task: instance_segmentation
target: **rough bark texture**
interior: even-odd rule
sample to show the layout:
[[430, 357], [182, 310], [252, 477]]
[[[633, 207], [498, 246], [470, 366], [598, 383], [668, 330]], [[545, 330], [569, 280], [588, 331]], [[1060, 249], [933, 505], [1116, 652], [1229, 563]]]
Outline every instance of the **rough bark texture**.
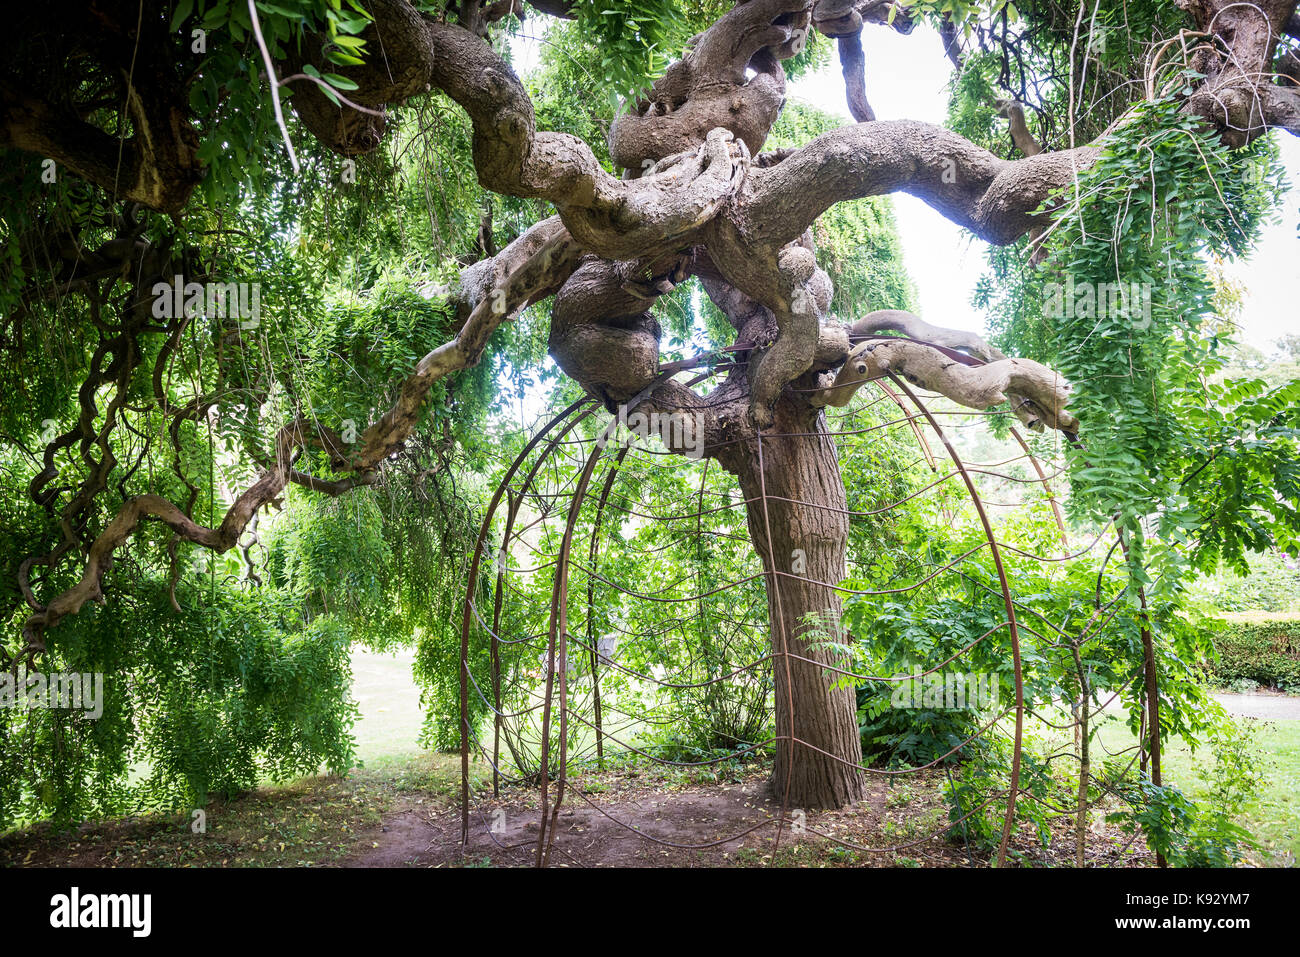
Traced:
[[[829, 808], [847, 806], [863, 798], [864, 786], [854, 690], [850, 687], [830, 690], [832, 677], [822, 665], [830, 663], [830, 654], [810, 647], [808, 615], [816, 616], [823, 630], [835, 628], [840, 620], [840, 597], [832, 586], [844, 579], [848, 527], [846, 498], [833, 441], [827, 431], [823, 414], [785, 399], [777, 403], [776, 418], [778, 433], [815, 433], [762, 439], [761, 460], [757, 440], [745, 443], [735, 465], [746, 500], [749, 531], [766, 569], [773, 661], [777, 746], [773, 783], [777, 799], [787, 799], [791, 808]], [[821, 664], [785, 657], [786, 653], [817, 661]]]
[[[610, 154], [615, 164], [640, 177], [646, 164], [697, 147], [716, 126], [725, 126], [754, 153], [758, 153], [785, 100], [785, 75], [779, 61], [780, 47], [789, 41], [792, 29], [807, 28], [808, 17], [805, 0], [750, 0], [733, 8], [717, 24], [724, 29], [712, 29], [692, 39], [688, 53], [654, 82], [645, 97], [632, 104], [629, 111], [616, 119], [610, 131]], [[772, 25], [779, 18], [785, 18], [782, 28]]]
[[830, 387], [817, 394], [813, 400], [842, 407], [857, 389], [866, 383], [886, 376], [892, 371], [924, 389], [938, 392], [970, 408], [985, 409], [1006, 402], [1010, 396], [1020, 397], [1013, 406], [1019, 412], [1030, 406], [1033, 412], [1026, 416], [1031, 427], [1040, 428], [1044, 425], [1076, 435], [1079, 421], [1064, 409], [1069, 396], [1069, 386], [1059, 373], [1031, 360], [1004, 358], [977, 365], [971, 365], [926, 343], [896, 338], [877, 338], [861, 343], [854, 348]]
[[[113, 196], [168, 213], [180, 212], [203, 176], [203, 169], [197, 155], [201, 138], [191, 124], [187, 90], [176, 82], [175, 54], [165, 18], [140, 16], [139, 5], [121, 0], [102, 0], [95, 7], [61, 4], [65, 10], [29, 5], [17, 12], [23, 19], [6, 27], [25, 45], [31, 33], [56, 21], [60, 25], [58, 37], [43, 36], [39, 44], [16, 51], [24, 56], [46, 49], [52, 55], [47, 75], [6, 75], [12, 50], [0, 62], [0, 147], [26, 151], [55, 161], [58, 166], [108, 190]], [[118, 136], [88, 121], [65, 77], [90, 59], [116, 76], [124, 130], [129, 122], [130, 135]]]
[[1218, 129], [1225, 143], [1240, 147], [1275, 126], [1300, 136], [1300, 88], [1287, 72], [1286, 62], [1276, 62], [1278, 44], [1296, 13], [1295, 0], [1262, 0], [1248, 3], [1231, 0], [1176, 0], [1176, 5], [1190, 13], [1200, 30], [1212, 40], [1195, 45], [1189, 65], [1205, 77], [1186, 101], [1185, 109]]

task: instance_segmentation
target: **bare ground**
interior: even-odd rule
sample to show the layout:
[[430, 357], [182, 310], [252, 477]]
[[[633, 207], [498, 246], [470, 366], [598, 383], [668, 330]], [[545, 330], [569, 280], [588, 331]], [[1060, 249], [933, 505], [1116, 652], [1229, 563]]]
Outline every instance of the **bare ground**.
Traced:
[[[541, 805], [537, 788], [507, 788], [495, 799], [480, 767], [475, 768], [469, 845], [460, 845], [459, 762], [454, 756], [427, 755], [396, 768], [357, 771], [347, 778], [311, 778], [208, 805], [205, 831], [196, 834], [190, 814], [155, 815], [95, 823], [64, 833], [44, 824], [0, 837], [0, 866], [89, 867], [180, 866], [323, 866], [368, 867], [529, 866], [535, 864]], [[766, 768], [751, 767], [714, 782], [633, 767], [585, 774], [570, 781], [556, 823], [551, 865], [563, 867], [905, 866], [948, 867], [986, 866], [989, 856], [965, 845], [959, 829], [954, 840], [931, 836], [945, 827], [948, 812], [939, 792], [942, 775], [926, 771], [905, 780], [871, 776], [866, 800], [854, 807], [833, 812], [789, 809], [778, 837], [781, 801], [772, 795]], [[1089, 834], [1089, 864], [1107, 866], [1143, 866], [1150, 863], [1140, 841], [1133, 845], [1115, 830], [1098, 822]], [[1025, 866], [1068, 865], [1073, 842], [1064, 825], [1045, 854], [1032, 834], [1016, 835], [1012, 856]]]
[[[905, 784], [872, 778], [865, 801], [851, 808], [835, 811], [787, 810], [785, 827], [778, 829], [782, 801], [772, 793], [766, 770], [758, 769], [734, 783], [677, 787], [634, 771], [590, 774], [569, 785], [555, 825], [551, 865], [565, 867], [711, 867], [779, 865], [788, 866], [909, 866], [954, 867], [987, 865], [988, 856], [969, 849], [963, 841], [930, 836], [944, 829], [947, 809], [938, 796], [939, 775], [931, 774]], [[471, 806], [468, 845], [461, 847], [461, 815], [458, 805], [404, 812], [386, 823], [387, 829], [362, 835], [370, 844], [341, 863], [348, 867], [531, 866], [536, 864], [542, 813], [537, 790], [504, 789], [499, 799], [486, 794]], [[1089, 863], [1138, 867], [1149, 862], [1144, 848], [1131, 846], [1116, 830], [1097, 824], [1089, 838]], [[1063, 854], [1046, 854], [1027, 835], [1014, 841], [1014, 850], [1024, 864], [1069, 864]]]

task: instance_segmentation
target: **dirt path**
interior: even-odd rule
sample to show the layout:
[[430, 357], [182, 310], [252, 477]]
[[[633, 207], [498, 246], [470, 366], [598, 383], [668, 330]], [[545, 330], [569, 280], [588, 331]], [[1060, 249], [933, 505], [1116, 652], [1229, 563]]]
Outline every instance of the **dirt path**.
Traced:
[[[745, 848], [755, 849], [772, 844], [779, 804], [773, 804], [761, 782], [692, 791], [635, 793], [619, 799], [589, 805], [570, 791], [557, 819], [553, 859], [558, 866], [656, 866], [694, 864], [720, 865]], [[428, 866], [484, 862], [499, 866], [530, 865], [535, 861], [540, 812], [532, 794], [518, 795], [515, 800], [489, 801], [473, 808], [468, 852], [463, 859], [460, 844], [460, 814], [457, 808], [402, 813], [388, 821], [380, 832], [364, 835], [374, 845], [347, 863], [356, 866]]]
[[[533, 866], [542, 807], [535, 788], [504, 789], [495, 800], [476, 767], [468, 848], [460, 845], [459, 759], [451, 755], [433, 755], [397, 768], [360, 771], [346, 778], [309, 778], [208, 805], [206, 832], [194, 832], [187, 814], [167, 814], [87, 823], [69, 834], [46, 824], [0, 837], [0, 867], [285, 866], [442, 867]], [[984, 866], [989, 853], [967, 845], [961, 833], [947, 837], [948, 806], [942, 795], [943, 773], [931, 770], [900, 778], [871, 775], [865, 800], [853, 807], [829, 812], [790, 808], [776, 848], [780, 801], [772, 797], [767, 767], [755, 766], [722, 781], [634, 768], [588, 772], [571, 779], [555, 825], [552, 867], [752, 867], [756, 866], [949, 867]], [[1098, 817], [1088, 839], [1090, 863], [1106, 866], [1146, 866], [1146, 852]], [[1032, 866], [1070, 863], [1073, 834], [1055, 833], [1048, 851], [1039, 846], [1035, 830], [1027, 825], [1012, 839], [1013, 859]]]
[[[713, 867], [766, 865], [887, 867], [896, 866], [958, 867], [985, 864], [986, 855], [968, 853], [963, 841], [930, 836], [943, 830], [948, 814], [937, 790], [938, 776], [901, 785], [877, 778], [869, 782], [867, 799], [854, 807], [837, 811], [794, 811], [776, 847], [780, 801], [773, 798], [765, 773], [731, 784], [665, 788], [663, 783], [604, 777], [599, 783], [609, 788], [582, 798], [570, 788], [556, 822], [552, 867]], [[503, 792], [501, 801], [483, 797], [472, 809], [468, 848], [462, 855], [460, 810], [453, 806], [405, 810], [385, 820], [383, 827], [361, 834], [361, 851], [340, 863], [359, 867], [534, 866], [541, 813], [534, 791]], [[1146, 853], [1142, 848], [1123, 849], [1119, 836], [1103, 826], [1095, 831], [1089, 857], [1111, 866], [1140, 866]], [[1047, 863], [1030, 835], [1019, 843], [1030, 862]]]

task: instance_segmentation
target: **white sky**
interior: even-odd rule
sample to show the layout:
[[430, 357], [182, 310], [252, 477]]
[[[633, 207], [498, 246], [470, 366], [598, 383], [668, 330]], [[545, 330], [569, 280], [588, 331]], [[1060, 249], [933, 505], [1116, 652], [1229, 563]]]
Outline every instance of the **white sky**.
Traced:
[[[893, 196], [906, 267], [917, 286], [919, 311], [931, 323], [975, 330], [983, 329], [984, 317], [970, 305], [970, 296], [983, 269], [985, 245], [918, 200], [900, 193]], [[941, 124], [946, 120], [949, 64], [936, 31], [921, 25], [908, 37], [887, 28], [867, 26], [862, 35], [866, 53], [868, 98], [878, 119], [913, 119]], [[1300, 310], [1293, 285], [1300, 276], [1300, 237], [1298, 233], [1300, 188], [1294, 188], [1286, 195], [1279, 221], [1267, 227], [1251, 260], [1231, 264], [1228, 272], [1246, 285], [1240, 339], [1267, 352], [1272, 342], [1285, 333], [1300, 333]], [[850, 121], [837, 59], [824, 70], [791, 83], [788, 94]], [[1300, 138], [1275, 132], [1290, 181], [1300, 187]]]

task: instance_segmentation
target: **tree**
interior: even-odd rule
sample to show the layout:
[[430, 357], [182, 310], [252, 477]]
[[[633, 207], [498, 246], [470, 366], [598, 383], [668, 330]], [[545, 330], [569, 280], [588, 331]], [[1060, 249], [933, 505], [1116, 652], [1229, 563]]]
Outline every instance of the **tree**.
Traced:
[[[805, 636], [808, 615], [837, 616], [848, 529], [843, 482], [824, 414], [869, 380], [897, 376], [980, 410], [1004, 403], [1029, 427], [1057, 429], [1073, 440], [1090, 425], [1064, 408], [1071, 392], [1060, 374], [1028, 357], [1008, 357], [982, 340], [887, 309], [843, 323], [831, 315], [832, 281], [817, 261], [811, 227], [838, 202], [907, 191], [988, 242], [1007, 246], [1030, 236], [1036, 261], [1078, 199], [1078, 184], [1157, 103], [1193, 132], [1179, 157], [1193, 154], [1199, 134], [1239, 150], [1276, 127], [1300, 134], [1300, 26], [1294, 0], [1245, 5], [1218, 0], [1180, 0], [1177, 12], [1156, 3], [1083, 6], [996, 1], [982, 8], [882, 0], [747, 0], [727, 10], [682, 14], [666, 1], [651, 10], [556, 0], [530, 3], [534, 13], [577, 19], [605, 41], [614, 82], [637, 76], [646, 47], [675, 40], [674, 23], [712, 20], [623, 111], [609, 131], [610, 169], [574, 134], [539, 130], [529, 93], [491, 42], [525, 8], [516, 0], [439, 5], [402, 2], [175, 3], [170, 11], [113, 1], [66, 5], [52, 30], [48, 9], [23, 11], [9, 32], [0, 87], [0, 146], [42, 157], [44, 170], [68, 171], [125, 207], [103, 220], [51, 215], [12, 231], [14, 306], [6, 336], [22, 338], [26, 275], [54, 276], [57, 297], [79, 293], [98, 306], [118, 279], [130, 290], [84, 377], [79, 424], [45, 444], [44, 468], [30, 491], [42, 508], [58, 501], [56, 454], [78, 444], [91, 475], [61, 503], [63, 540], [18, 568], [19, 593], [29, 606], [22, 655], [40, 654], [60, 623], [103, 594], [103, 577], [130, 539], [159, 521], [180, 541], [221, 553], [235, 547], [260, 509], [293, 485], [334, 496], [379, 482], [388, 459], [412, 441], [432, 392], [479, 362], [497, 329], [524, 308], [553, 297], [548, 349], [562, 370], [612, 412], [621, 408], [692, 427], [663, 434], [677, 452], [696, 448], [734, 475], [747, 501], [749, 534], [766, 570], [779, 738], [774, 778], [797, 806], [844, 806], [864, 793], [853, 691], [829, 685], [826, 653]], [[142, 209], [179, 218], [201, 196], [216, 231], [244, 185], [255, 200], [294, 190], [257, 169], [281, 133], [296, 170], [299, 162], [280, 102], [287, 98], [298, 123], [322, 148], [353, 161], [380, 148], [393, 109], [444, 94], [468, 119], [473, 173], [488, 191], [554, 207], [497, 252], [488, 219], [479, 255], [445, 290], [449, 337], [416, 360], [386, 411], [358, 429], [355, 442], [306, 415], [289, 418], [260, 457], [260, 473], [210, 525], [194, 519], [194, 503], [153, 492], [125, 497], [113, 518], [92, 533], [83, 519], [117, 463], [109, 438], [141, 363], [139, 336], [164, 334], [160, 370], [186, 334], [185, 310], [158, 314], [174, 275], [177, 306], [190, 302], [184, 283], [214, 274], [192, 251], [149, 239]], [[938, 24], [962, 84], [981, 81], [1005, 95], [980, 115], [1008, 117], [1013, 144], [981, 144], [944, 127], [906, 120], [876, 120], [867, 100], [860, 33], [866, 22], [907, 32], [920, 17]], [[691, 390], [660, 362], [655, 301], [694, 276], [733, 328], [726, 377], [706, 395]], [[828, 131], [801, 148], [762, 151], [785, 102], [785, 64], [803, 53], [812, 32], [836, 39], [856, 124]], [[238, 380], [247, 323], [235, 323], [221, 343], [222, 388], [176, 408], [156, 385], [159, 410], [171, 423], [199, 423], [219, 403], [273, 409], [269, 385]], [[95, 392], [116, 382], [116, 399], [100, 414]], [[1245, 193], [1226, 202], [1229, 217], [1253, 201]], [[69, 562], [80, 567], [74, 583], [56, 585]], [[606, 15], [638, 40], [601, 26]]]

